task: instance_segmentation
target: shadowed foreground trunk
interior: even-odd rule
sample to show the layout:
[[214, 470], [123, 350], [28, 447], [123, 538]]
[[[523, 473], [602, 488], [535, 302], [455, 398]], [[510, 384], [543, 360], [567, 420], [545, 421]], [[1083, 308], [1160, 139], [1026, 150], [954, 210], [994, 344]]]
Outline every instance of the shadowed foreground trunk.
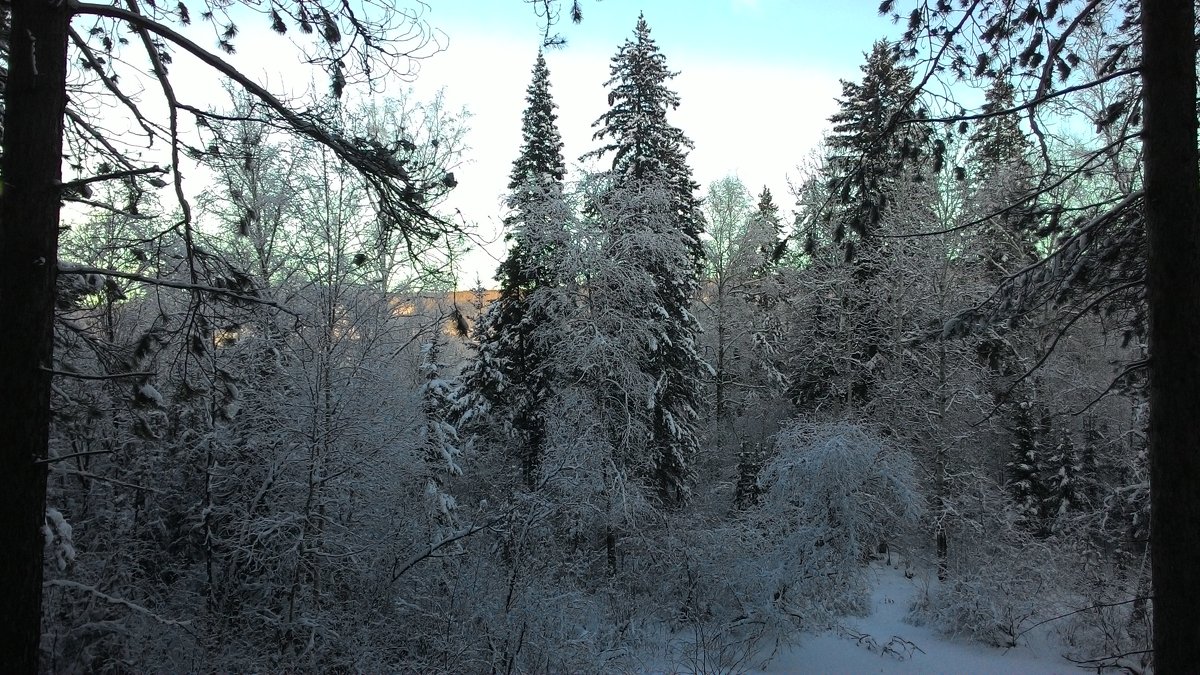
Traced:
[[46, 456], [50, 410], [50, 364], [59, 221], [58, 184], [61, 174], [68, 13], [64, 4], [40, 0], [14, 0], [11, 10], [11, 46], [4, 115], [4, 140], [0, 191], [0, 553], [0, 577], [4, 586], [0, 617], [0, 660], [6, 672], [28, 673], [37, 671], [42, 587], [43, 525], [46, 488], [46, 465], [37, 461]]
[[1193, 0], [1142, 0], [1146, 221], [1150, 247], [1148, 272], [1151, 364], [1150, 388], [1151, 544], [1154, 608], [1155, 671], [1163, 674], [1192, 672], [1200, 667], [1200, 512], [1200, 424], [1196, 423], [1200, 394], [1200, 176], [1197, 164], [1197, 130]]

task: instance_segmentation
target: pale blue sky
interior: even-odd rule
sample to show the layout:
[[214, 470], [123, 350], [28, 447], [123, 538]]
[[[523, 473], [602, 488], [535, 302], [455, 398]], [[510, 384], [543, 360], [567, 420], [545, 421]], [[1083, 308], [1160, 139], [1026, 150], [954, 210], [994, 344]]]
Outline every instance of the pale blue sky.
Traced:
[[[556, 28], [568, 41], [568, 48], [613, 50], [630, 33], [638, 12], [644, 12], [666, 54], [682, 59], [715, 55], [737, 60], [786, 63], [853, 71], [873, 39], [897, 31], [888, 19], [878, 16], [874, 0], [582, 0], [586, 21], [577, 26], [564, 19]], [[504, 33], [516, 39], [524, 38], [535, 44], [543, 28], [532, 5], [514, 0], [432, 0], [427, 17], [432, 24], [445, 30], [455, 48], [459, 48], [453, 32], [460, 29], [472, 33]]]
[[[899, 29], [877, 13], [875, 0], [583, 0], [584, 22], [575, 26], [565, 17], [555, 29], [567, 39], [567, 46], [547, 53], [569, 165], [593, 147], [591, 124], [605, 109], [609, 59], [631, 32], [642, 10], [670, 67], [681, 74], [672, 82], [683, 102], [670, 118], [697, 144], [689, 159], [701, 187], [729, 173], [740, 176], [754, 194], [767, 184], [790, 218], [787, 182], [819, 140], [840, 92], [839, 79], [858, 79], [863, 56], [877, 38], [896, 35]], [[425, 19], [445, 34], [447, 50], [424, 61], [415, 88], [426, 95], [444, 86], [450, 103], [471, 109], [468, 164], [458, 172], [460, 183], [449, 203], [478, 225], [482, 240], [495, 240], [508, 171], [520, 144], [520, 117], [530, 70], [541, 38], [542, 25], [533, 5], [515, 0], [431, 0]], [[469, 288], [479, 276], [488, 286], [504, 247], [497, 242], [474, 253], [464, 262], [460, 284]]]

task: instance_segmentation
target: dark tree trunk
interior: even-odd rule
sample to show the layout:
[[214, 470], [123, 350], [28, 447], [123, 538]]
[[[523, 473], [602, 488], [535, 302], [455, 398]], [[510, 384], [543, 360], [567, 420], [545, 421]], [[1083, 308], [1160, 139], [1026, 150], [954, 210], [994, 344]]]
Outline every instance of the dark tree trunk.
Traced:
[[1151, 366], [1150, 385], [1151, 546], [1154, 605], [1154, 644], [1156, 673], [1194, 672], [1200, 665], [1200, 522], [1200, 427], [1196, 420], [1200, 402], [1200, 172], [1198, 168], [1193, 0], [1142, 0], [1142, 5], [1146, 220], [1149, 243], [1148, 287], [1149, 293]]
[[50, 376], [43, 368], [50, 367], [59, 221], [59, 181], [61, 174], [68, 13], [65, 4], [39, 0], [16, 0], [12, 3], [10, 64], [4, 104], [4, 140], [0, 191], [0, 552], [0, 574], [4, 587], [0, 624], [0, 660], [7, 672], [36, 672], [38, 665], [43, 544], [40, 529], [45, 519], [46, 465], [37, 461], [46, 456], [50, 415]]

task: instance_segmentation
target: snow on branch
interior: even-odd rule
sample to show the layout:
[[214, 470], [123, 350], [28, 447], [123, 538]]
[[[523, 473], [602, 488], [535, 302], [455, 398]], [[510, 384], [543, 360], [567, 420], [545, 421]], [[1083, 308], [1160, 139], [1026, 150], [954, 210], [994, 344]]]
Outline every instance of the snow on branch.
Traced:
[[165, 625], [178, 627], [193, 635], [191, 628], [191, 620], [181, 620], [164, 617], [143, 606], [128, 600], [105, 593], [93, 586], [65, 579], [55, 579], [43, 582], [43, 587], [61, 587], [88, 593], [99, 599], [111, 604], [125, 607]]

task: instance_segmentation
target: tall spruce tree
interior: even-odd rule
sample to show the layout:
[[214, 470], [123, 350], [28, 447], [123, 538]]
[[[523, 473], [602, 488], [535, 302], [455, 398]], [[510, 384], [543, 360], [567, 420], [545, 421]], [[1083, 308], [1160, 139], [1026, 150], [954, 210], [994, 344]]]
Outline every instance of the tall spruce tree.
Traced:
[[612, 152], [612, 171], [618, 175], [618, 184], [633, 180], [661, 183], [669, 187], [678, 227], [685, 236], [698, 270], [705, 253], [700, 238], [704, 223], [695, 194], [699, 187], [692, 178], [686, 155], [694, 143], [667, 121], [667, 112], [678, 108], [681, 99], [666, 84], [678, 73], [668, 70], [666, 59], [652, 38], [644, 15], [639, 15], [633, 38], [626, 41], [611, 60], [608, 99], [610, 107], [592, 126], [598, 127], [593, 140], [606, 141], [605, 145], [586, 155], [600, 157]]
[[648, 477], [666, 504], [678, 504], [686, 500], [691, 461], [697, 450], [696, 420], [702, 377], [706, 369], [696, 350], [697, 321], [687, 310], [705, 257], [701, 239], [703, 220], [695, 193], [698, 187], [685, 160], [693, 142], [667, 121], [667, 113], [679, 106], [679, 96], [666, 85], [674, 75], [652, 37], [644, 15], [639, 15], [633, 37], [625, 42], [611, 61], [608, 99], [610, 108], [592, 125], [597, 128], [593, 139], [606, 142], [588, 156], [612, 155], [612, 192], [616, 196], [638, 185], [665, 191], [667, 218], [645, 218], [634, 212], [604, 224], [610, 238], [626, 237], [644, 227], [670, 228], [661, 234], [680, 236], [689, 253], [691, 268], [663, 264], [664, 258], [646, 250], [640, 261], [626, 261], [643, 266], [654, 278], [657, 305], [639, 308], [646, 323], [658, 334], [642, 367], [656, 383], [652, 396], [653, 418]]
[[526, 97], [527, 105], [523, 116], [522, 147], [510, 173], [508, 206], [513, 210], [505, 219], [506, 237], [511, 246], [495, 277], [500, 283], [500, 296], [477, 327], [478, 353], [464, 373], [465, 398], [461, 405], [463, 417], [475, 418], [483, 410], [491, 411], [488, 418], [510, 433], [526, 484], [532, 486], [537, 479], [545, 437], [544, 408], [552, 388], [546, 341], [537, 341], [535, 333], [548, 319], [541, 307], [529, 303], [532, 292], [558, 284], [555, 259], [565, 241], [560, 230], [566, 224], [547, 217], [563, 205], [563, 182], [566, 172], [562, 152], [563, 143], [557, 125], [556, 105], [550, 91], [549, 71], [543, 54], [539, 51]]
[[919, 175], [915, 170], [931, 146], [934, 156], [934, 168], [939, 170], [942, 157], [937, 144], [930, 146], [928, 129], [922, 124], [898, 124], [903, 120], [910, 120], [919, 116], [912, 85], [913, 71], [901, 65], [898, 54], [887, 41], [876, 41], [862, 68], [862, 82], [842, 81], [842, 97], [838, 99], [839, 111], [830, 118], [834, 128], [826, 141], [831, 153], [829, 158], [830, 182], [838, 204], [826, 214], [833, 219], [835, 230], [834, 239], [847, 247], [847, 254], [852, 257], [857, 249], [873, 245], [888, 199], [891, 184], [900, 178], [916, 179]]
[[[881, 320], [883, 296], [875, 280], [890, 253], [886, 240], [879, 237], [891, 199], [905, 188], [904, 182], [922, 180], [926, 153], [934, 155], [933, 170], [938, 170], [945, 151], [943, 143], [932, 143], [927, 125], [910, 121], [920, 116], [912, 83], [913, 71], [901, 65], [897, 52], [887, 41], [877, 41], [865, 58], [861, 82], [843, 81], [838, 112], [830, 117], [834, 129], [826, 138], [827, 154], [821, 171], [826, 183], [825, 198], [816, 211], [816, 220], [832, 230], [833, 241], [843, 246], [849, 269], [827, 269], [819, 273], [831, 279], [833, 275], [847, 275], [847, 281], [832, 288], [837, 297], [828, 307], [815, 309], [814, 318], [821, 324], [813, 331], [825, 349], [814, 349], [805, 357], [793, 391], [797, 405], [803, 408], [821, 404], [821, 399], [835, 397], [846, 411], [866, 405], [874, 399], [878, 376], [873, 366], [892, 339], [890, 328]], [[835, 266], [833, 259], [813, 257], [818, 266]], [[820, 319], [822, 313], [833, 313], [832, 321]]]

